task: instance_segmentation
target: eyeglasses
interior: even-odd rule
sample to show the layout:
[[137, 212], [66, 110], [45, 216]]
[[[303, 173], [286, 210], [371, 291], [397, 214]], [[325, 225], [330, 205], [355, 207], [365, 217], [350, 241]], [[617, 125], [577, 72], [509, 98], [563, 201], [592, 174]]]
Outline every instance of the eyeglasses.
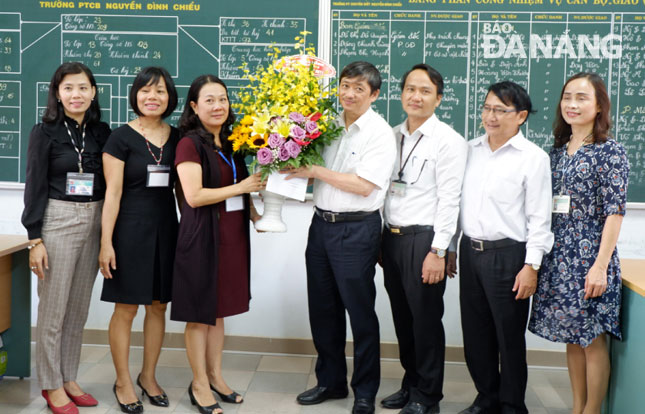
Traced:
[[517, 110], [515, 109], [506, 109], [498, 107], [492, 107], [487, 105], [483, 105], [481, 109], [484, 114], [492, 113], [498, 116], [502, 116], [513, 112], [517, 112]]

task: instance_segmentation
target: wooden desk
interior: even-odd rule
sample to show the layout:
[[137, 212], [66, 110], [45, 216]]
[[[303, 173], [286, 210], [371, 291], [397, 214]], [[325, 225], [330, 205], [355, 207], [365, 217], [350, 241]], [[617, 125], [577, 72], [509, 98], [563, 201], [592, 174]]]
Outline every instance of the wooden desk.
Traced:
[[0, 331], [8, 357], [6, 376], [28, 377], [30, 373], [30, 362], [31, 304], [31, 273], [29, 267], [29, 257], [27, 248], [28, 240], [26, 236], [6, 235], [0, 235]]
[[604, 412], [610, 414], [637, 413], [642, 411], [645, 406], [645, 393], [642, 385], [645, 381], [645, 260], [629, 259], [621, 259], [621, 266], [623, 282], [621, 318], [623, 341], [611, 340], [611, 375], [609, 389]]

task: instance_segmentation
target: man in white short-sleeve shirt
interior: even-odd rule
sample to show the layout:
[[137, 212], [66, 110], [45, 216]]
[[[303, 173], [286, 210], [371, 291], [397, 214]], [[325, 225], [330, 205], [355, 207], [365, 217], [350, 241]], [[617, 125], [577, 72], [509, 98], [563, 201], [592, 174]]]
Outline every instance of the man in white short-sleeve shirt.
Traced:
[[380, 381], [379, 325], [374, 307], [376, 294], [374, 282], [375, 268], [379, 249], [381, 226], [380, 210], [383, 204], [394, 162], [396, 151], [393, 132], [385, 120], [371, 109], [371, 105], [378, 97], [382, 79], [376, 67], [367, 62], [352, 62], [341, 71], [339, 86], [339, 100], [344, 110], [337, 121], [344, 127], [343, 135], [324, 150], [323, 156], [326, 167], [318, 166], [296, 169], [290, 176], [313, 178], [315, 212], [309, 232], [306, 254], [309, 312], [312, 335], [318, 355], [316, 367], [317, 386], [298, 395], [297, 401], [304, 405], [317, 404], [331, 398], [343, 398], [347, 396], [347, 370], [345, 358], [346, 326], [345, 311], [349, 314], [354, 341], [354, 370], [351, 383], [355, 398], [352, 414], [370, 414], [374, 412], [374, 402]]

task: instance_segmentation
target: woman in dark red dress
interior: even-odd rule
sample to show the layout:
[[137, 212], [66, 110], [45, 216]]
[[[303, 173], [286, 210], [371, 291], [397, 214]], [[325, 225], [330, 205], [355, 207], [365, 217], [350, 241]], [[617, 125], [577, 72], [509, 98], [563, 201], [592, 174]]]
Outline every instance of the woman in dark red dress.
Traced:
[[222, 411], [210, 390], [215, 391], [224, 402], [241, 403], [242, 397], [230, 389], [222, 377], [221, 366], [224, 337], [224, 317], [248, 312], [250, 296], [250, 259], [249, 222], [260, 219], [248, 194], [263, 188], [259, 173], [249, 176], [242, 156], [232, 156], [232, 147], [227, 138], [235, 118], [231, 108], [225, 83], [213, 75], [202, 75], [192, 82], [179, 126], [183, 136], [177, 147], [175, 163], [185, 198], [181, 212], [173, 281], [171, 319], [186, 322], [185, 340], [188, 357], [194, 377], [188, 389], [191, 402], [198, 406], [200, 413], [217, 413]]

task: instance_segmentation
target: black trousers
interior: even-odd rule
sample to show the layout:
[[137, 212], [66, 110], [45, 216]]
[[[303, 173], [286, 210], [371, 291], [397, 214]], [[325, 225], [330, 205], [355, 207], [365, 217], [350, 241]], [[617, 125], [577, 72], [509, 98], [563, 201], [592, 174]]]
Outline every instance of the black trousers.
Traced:
[[318, 355], [316, 370], [318, 385], [337, 390], [347, 389], [347, 371], [345, 355], [346, 333], [346, 310], [349, 316], [354, 342], [354, 369], [351, 384], [356, 398], [374, 399], [378, 390], [380, 379], [379, 325], [374, 306], [376, 294], [374, 276], [380, 241], [381, 220], [380, 213], [376, 212], [360, 221], [352, 222], [329, 223], [314, 214], [310, 228], [306, 252], [309, 316], [313, 339]]
[[423, 284], [422, 279], [422, 264], [430, 249], [434, 235], [433, 231], [404, 235], [394, 235], [386, 230], [383, 235], [381, 254], [384, 272], [384, 281], [390, 300], [394, 324], [399, 346], [399, 357], [405, 372], [401, 387], [410, 391], [410, 401], [417, 402], [430, 406], [439, 402], [443, 398], [442, 390], [444, 371], [445, 349], [445, 336], [442, 318], [444, 310], [443, 297], [447, 280], [434, 284]]
[[529, 307], [529, 299], [515, 300], [516, 293], [512, 291], [516, 276], [524, 265], [526, 249], [524, 242], [512, 246], [482, 251], [477, 251], [472, 248], [468, 237], [464, 236], [461, 241], [459, 258], [460, 270], [460, 304], [465, 357], [469, 371], [478, 392], [475, 404], [494, 413], [528, 413], [524, 402], [527, 380], [526, 346], [525, 336]]

